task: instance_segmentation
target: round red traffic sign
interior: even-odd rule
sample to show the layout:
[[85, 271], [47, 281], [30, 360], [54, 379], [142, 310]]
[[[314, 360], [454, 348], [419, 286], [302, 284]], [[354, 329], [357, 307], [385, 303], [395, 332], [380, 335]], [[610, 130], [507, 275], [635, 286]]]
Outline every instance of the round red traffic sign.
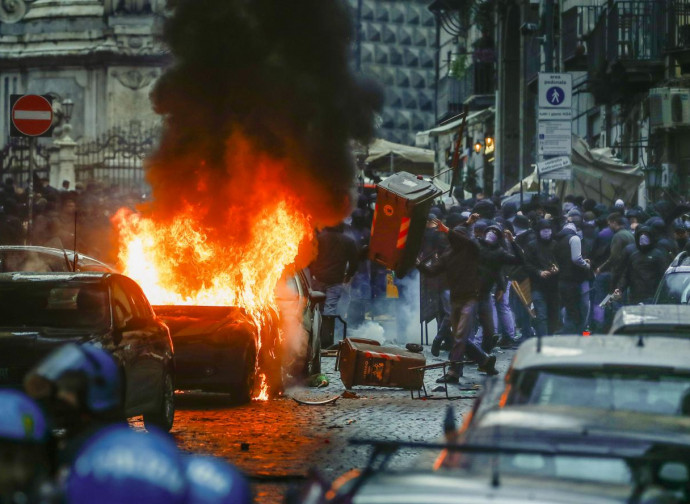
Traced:
[[52, 125], [53, 117], [53, 112], [51, 103], [45, 97], [38, 95], [24, 95], [16, 101], [12, 108], [11, 117], [14, 125], [20, 133], [29, 136], [39, 136], [47, 132]]

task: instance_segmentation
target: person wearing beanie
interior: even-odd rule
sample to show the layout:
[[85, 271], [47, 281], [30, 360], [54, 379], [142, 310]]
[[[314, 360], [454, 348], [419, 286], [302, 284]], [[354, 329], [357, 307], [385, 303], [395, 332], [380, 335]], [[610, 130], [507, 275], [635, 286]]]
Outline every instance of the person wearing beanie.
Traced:
[[[525, 265], [526, 259], [525, 251], [527, 250], [529, 245], [535, 238], [535, 233], [531, 227], [529, 219], [525, 216], [520, 214], [515, 217], [513, 222], [513, 226], [515, 234], [515, 241], [520, 250], [523, 261], [523, 265], [508, 267], [506, 272], [508, 279], [518, 284], [523, 284], [529, 277], [529, 273]], [[515, 323], [520, 332], [520, 338], [513, 341], [508, 341], [503, 338], [499, 342], [499, 346], [504, 348], [509, 345], [511, 346], [532, 336], [533, 334], [531, 317], [511, 283], [510, 307], [514, 316]]]
[[557, 264], [559, 271], [559, 291], [561, 303], [564, 309], [563, 326], [563, 334], [582, 334], [587, 324], [589, 312], [589, 288], [590, 262], [582, 256], [581, 223], [581, 218], [573, 215], [568, 217], [568, 221], [556, 236], [556, 243], [555, 252]]
[[453, 363], [446, 375], [439, 379], [438, 383], [458, 383], [463, 371], [462, 361], [465, 354], [479, 362], [479, 370], [494, 375], [498, 373], [495, 368], [496, 357], [488, 355], [470, 341], [481, 283], [479, 266], [480, 256], [479, 243], [470, 235], [469, 228], [479, 218], [479, 214], [472, 214], [465, 225], [450, 229], [443, 225], [439, 226], [437, 230], [447, 234], [450, 246], [435, 260], [418, 260], [417, 265], [422, 272], [432, 276], [444, 274], [447, 280], [450, 292], [451, 314], [451, 328], [453, 336], [453, 345], [449, 358]]
[[557, 330], [559, 325], [559, 307], [560, 309], [558, 283], [559, 271], [556, 264], [555, 243], [553, 236], [552, 223], [544, 218], [538, 222], [535, 232], [535, 238], [527, 245], [525, 253], [526, 262], [525, 268], [530, 276], [533, 307], [536, 317], [533, 323], [535, 332], [537, 336], [553, 335]]
[[627, 291], [629, 304], [649, 303], [653, 301], [656, 289], [663, 276], [667, 266], [664, 252], [655, 246], [655, 237], [651, 228], [644, 225], [638, 227], [635, 234], [635, 249], [628, 258], [614, 293], [619, 298]]

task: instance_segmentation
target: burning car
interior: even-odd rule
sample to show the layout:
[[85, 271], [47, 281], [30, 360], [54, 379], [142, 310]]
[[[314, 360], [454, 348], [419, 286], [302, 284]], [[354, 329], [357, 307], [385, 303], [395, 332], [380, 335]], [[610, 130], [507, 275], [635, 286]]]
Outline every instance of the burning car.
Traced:
[[[288, 369], [293, 375], [306, 376], [320, 372], [320, 345], [319, 332], [321, 323], [320, 304], [325, 296], [321, 292], [311, 291], [306, 271], [299, 271], [292, 275], [288, 275], [281, 285], [277, 300], [278, 310], [271, 310], [258, 321], [245, 309], [235, 306], [163, 305], [154, 306], [154, 310], [169, 326], [175, 348], [176, 374], [176, 387], [181, 390], [199, 390], [211, 392], [229, 393], [235, 402], [247, 402], [258, 392], [257, 388], [267, 384], [258, 380], [271, 380], [270, 386], [275, 390], [282, 388], [282, 357], [287, 354], [292, 356]], [[282, 344], [280, 330], [287, 325], [296, 331], [298, 351], [294, 352], [286, 351]], [[259, 378], [259, 369], [272, 369], [266, 378]]]
[[124, 412], [127, 417], [143, 415], [145, 427], [155, 426], [169, 431], [174, 421], [174, 372], [173, 349], [168, 328], [154, 313], [147, 299], [137, 284], [127, 277], [114, 273], [88, 272], [48, 273], [16, 272], [0, 274], [0, 386], [20, 387], [27, 372], [56, 348], [69, 343], [82, 344], [88, 342], [98, 345], [113, 355], [121, 367], [125, 385]]

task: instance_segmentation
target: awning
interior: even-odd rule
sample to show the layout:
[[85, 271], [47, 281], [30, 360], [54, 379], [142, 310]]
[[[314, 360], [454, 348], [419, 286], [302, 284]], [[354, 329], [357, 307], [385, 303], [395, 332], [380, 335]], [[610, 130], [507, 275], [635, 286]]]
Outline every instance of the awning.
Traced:
[[[428, 137], [433, 136], [438, 136], [453, 133], [459, 128], [462, 123], [463, 119], [461, 118], [456, 120], [429, 130], [418, 132], [416, 144], [419, 145], [428, 145], [428, 141]], [[489, 108], [473, 112], [467, 116], [466, 123], [469, 126], [485, 118], [493, 116], [495, 112], [495, 107], [489, 107]], [[427, 138], [427, 142], [424, 142], [424, 138]]]
[[434, 169], [434, 160], [435, 154], [433, 150], [425, 149], [392, 142], [382, 139], [375, 139], [368, 147], [366, 162], [369, 167], [383, 171], [406, 171], [419, 174], [432, 174]]
[[[627, 202], [632, 201], [644, 177], [643, 173], [639, 166], [635, 166], [622, 163], [612, 155], [610, 148], [590, 149], [585, 141], [578, 136], [573, 135], [571, 157], [573, 176], [571, 181], [555, 181], [558, 194], [561, 198], [568, 194], [579, 195], [593, 199], [599, 203], [611, 205], [618, 199], [622, 199]], [[538, 177], [535, 169], [531, 174], [523, 179], [523, 191], [538, 190]], [[507, 191], [505, 195], [515, 194], [520, 191], [520, 182]]]
[[618, 198], [628, 202], [632, 201], [644, 177], [643, 173], [639, 165], [630, 165], [621, 162], [612, 155], [610, 148], [590, 149], [585, 141], [579, 137], [573, 134], [572, 149], [573, 178], [569, 181], [557, 181], [556, 185], [559, 196], [563, 197], [568, 194], [580, 195], [611, 206]]

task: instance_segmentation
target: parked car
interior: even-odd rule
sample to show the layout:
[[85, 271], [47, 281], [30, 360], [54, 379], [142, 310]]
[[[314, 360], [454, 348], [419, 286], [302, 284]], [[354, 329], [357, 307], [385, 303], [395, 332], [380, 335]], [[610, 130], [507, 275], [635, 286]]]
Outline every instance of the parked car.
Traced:
[[527, 405], [494, 409], [486, 413], [473, 427], [462, 434], [458, 443], [463, 444], [510, 448], [507, 452], [498, 454], [464, 453], [454, 460], [445, 454], [445, 461], [476, 474], [488, 473], [497, 470], [502, 474], [520, 476], [575, 480], [621, 485], [644, 482], [655, 487], [677, 502], [688, 502], [690, 495], [690, 416], [676, 417], [624, 411], [605, 411], [585, 407]]
[[654, 304], [686, 304], [690, 303], [690, 256], [687, 252], [683, 251], [676, 256], [667, 269], [662, 278], [655, 294], [654, 300]]
[[[529, 502], [534, 503], [677, 503], [688, 502], [688, 460], [690, 453], [686, 432], [682, 441], [638, 441], [633, 436], [620, 438], [604, 446], [595, 444], [603, 436], [595, 434], [590, 440], [585, 431], [575, 432], [576, 426], [565, 417], [551, 420], [551, 425], [565, 425], [565, 432], [535, 429], [531, 434], [545, 436], [515, 439], [512, 431], [503, 436], [499, 427], [519, 428], [520, 419], [510, 421], [509, 412], [504, 411], [502, 421], [491, 420], [493, 426], [476, 432], [482, 440], [456, 443], [423, 443], [388, 441], [370, 441], [372, 452], [367, 467], [348, 471], [330, 484], [314, 473], [301, 489], [286, 500], [289, 504], [298, 503], [362, 504], [367, 503], [396, 504], [402, 502], [415, 504], [491, 502], [501, 504]], [[401, 450], [408, 452], [413, 448], [421, 453], [408, 467], [396, 468], [390, 464], [392, 457]], [[539, 413], [534, 412], [537, 423]]]
[[[288, 276], [278, 299], [280, 313], [271, 313], [263, 319], [262, 327], [257, 327], [250, 315], [243, 309], [231, 306], [154, 306], [154, 310], [169, 326], [175, 350], [177, 388], [181, 390], [199, 390], [213, 392], [229, 393], [237, 403], [251, 400], [256, 383], [258, 367], [272, 369], [269, 379], [273, 380], [272, 386], [281, 388], [281, 370], [280, 353], [265, 351], [279, 344], [279, 317], [295, 317], [304, 330], [299, 345], [306, 350], [295, 363], [293, 372], [305, 376], [320, 372], [320, 343], [319, 332], [321, 324], [320, 304], [326, 296], [322, 293], [311, 291], [306, 271], [299, 271], [293, 275]], [[261, 342], [272, 341], [272, 344], [262, 345], [263, 353], [257, 343], [261, 337]]]
[[658, 305], [630, 305], [621, 307], [615, 314], [609, 334], [643, 334], [647, 336], [658, 335], [674, 337], [690, 338], [690, 306], [676, 304], [672, 305], [656, 304]]
[[474, 405], [472, 413], [466, 421], [465, 428], [469, 428], [489, 411], [523, 405], [566, 406], [589, 408], [604, 411], [623, 411], [675, 416], [690, 415], [690, 363], [686, 357], [690, 352], [690, 340], [664, 337], [645, 337], [641, 335], [602, 335], [598, 336], [552, 336], [538, 341], [535, 337], [523, 343], [516, 353], [504, 379], [490, 381]]
[[155, 426], [168, 431], [172, 426], [174, 417], [174, 372], [173, 349], [168, 328], [154, 313], [144, 293], [134, 281], [117, 273], [88, 272], [64, 273], [15, 272], [0, 274], [0, 386], [20, 386], [27, 372], [56, 348], [67, 343], [93, 343], [110, 352], [121, 367], [125, 385], [124, 412], [127, 417], [143, 415], [146, 427]]
[[115, 272], [115, 270], [106, 264], [94, 258], [69, 250], [38, 246], [0, 246], [0, 272], [23, 271], [48, 272], [88, 271]]

